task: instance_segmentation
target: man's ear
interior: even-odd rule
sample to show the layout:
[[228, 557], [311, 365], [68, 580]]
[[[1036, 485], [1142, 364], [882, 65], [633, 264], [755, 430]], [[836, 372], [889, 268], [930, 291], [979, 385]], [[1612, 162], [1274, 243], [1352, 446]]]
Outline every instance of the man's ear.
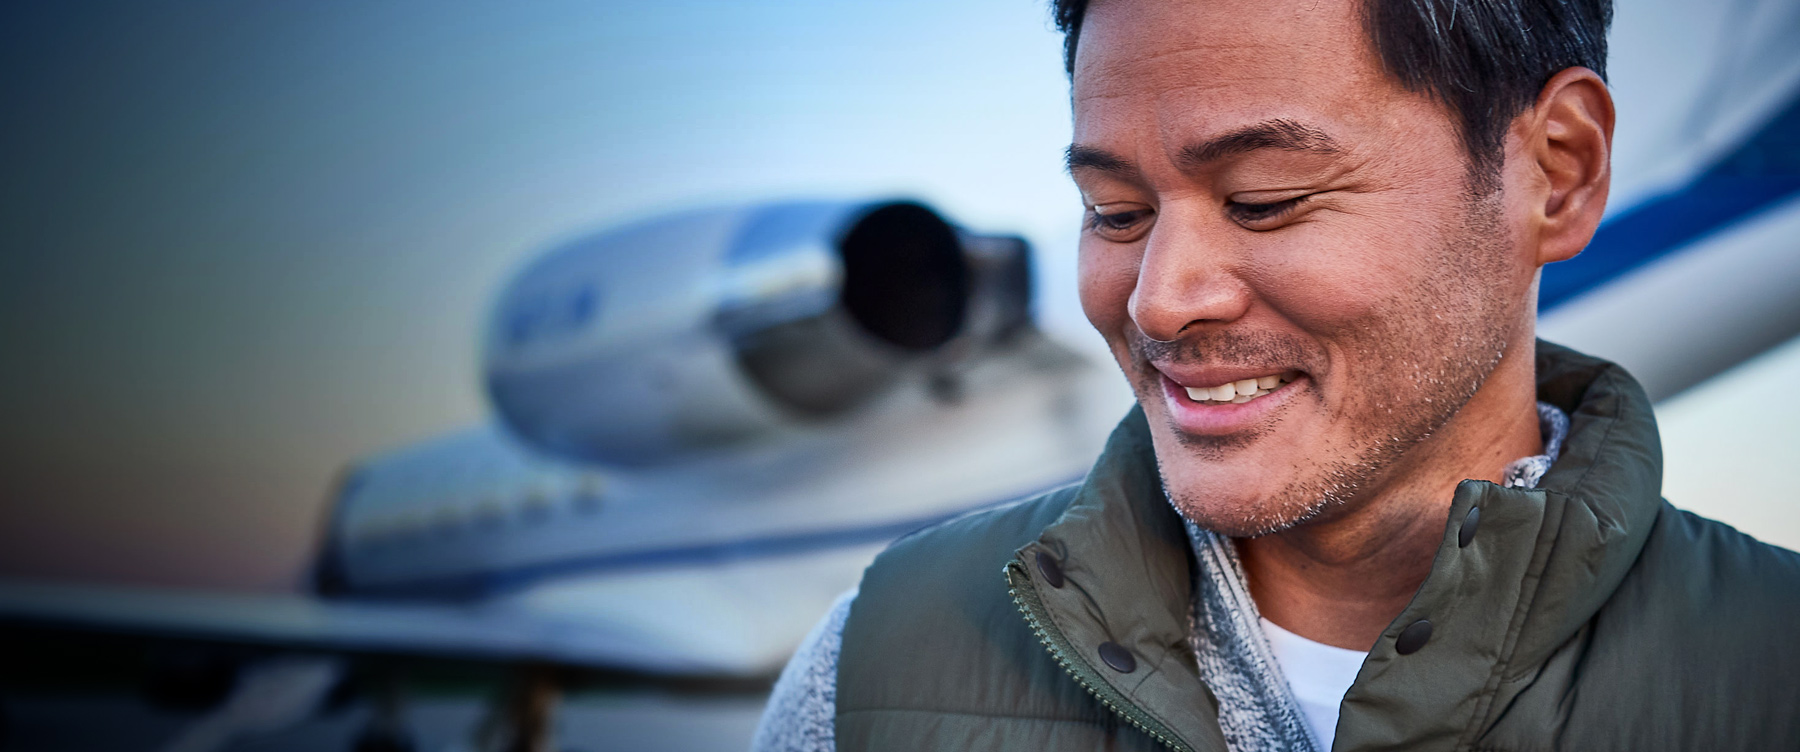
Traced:
[[1529, 198], [1538, 241], [1537, 263], [1541, 265], [1574, 257], [1589, 243], [1602, 218], [1610, 186], [1610, 154], [1615, 114], [1611, 96], [1601, 78], [1588, 68], [1574, 67], [1557, 72], [1545, 85], [1535, 106], [1520, 118], [1524, 140], [1522, 152], [1527, 169], [1536, 173], [1529, 182], [1537, 189]]

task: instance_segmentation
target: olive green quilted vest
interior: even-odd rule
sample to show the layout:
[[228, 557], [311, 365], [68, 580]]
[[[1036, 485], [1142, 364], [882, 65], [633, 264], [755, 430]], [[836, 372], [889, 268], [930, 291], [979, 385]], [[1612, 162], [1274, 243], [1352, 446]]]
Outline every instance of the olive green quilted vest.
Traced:
[[[1560, 457], [1534, 490], [1465, 480], [1446, 505], [1445, 532], [1428, 578], [1372, 650], [1343, 702], [1334, 749], [1528, 750], [1547, 749], [1800, 749], [1800, 557], [1669, 506], [1660, 499], [1661, 449], [1647, 398], [1618, 366], [1539, 341], [1539, 398], [1570, 413], [1570, 432]], [[838, 750], [1225, 750], [1215, 697], [1201, 681], [1189, 644], [1192, 555], [1179, 518], [1163, 498], [1143, 415], [1135, 409], [1120, 425], [1085, 482], [1018, 504], [963, 517], [900, 540], [869, 566], [845, 627], [838, 672], [836, 729]], [[1422, 620], [1434, 625], [1427, 642], [1407, 655], [1394, 648], [1401, 631]], [[1458, 536], [1476, 508], [1480, 518], [1464, 546]]]

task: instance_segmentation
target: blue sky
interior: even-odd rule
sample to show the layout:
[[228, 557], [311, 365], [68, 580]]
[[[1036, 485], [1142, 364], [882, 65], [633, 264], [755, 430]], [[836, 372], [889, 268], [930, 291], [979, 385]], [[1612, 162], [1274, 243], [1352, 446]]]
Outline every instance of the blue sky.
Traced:
[[505, 274], [538, 250], [603, 225], [703, 203], [783, 196], [901, 194], [923, 197], [972, 227], [1071, 241], [1079, 202], [1057, 162], [1068, 135], [1067, 89], [1046, 8], [1033, 0], [992, 2], [322, 3], [147, 6], [46, 4], [3, 11], [6, 114], [4, 219], [9, 249], [0, 262], [0, 340], [8, 354], [0, 572], [256, 587], [285, 587], [308, 553], [326, 492], [339, 466], [357, 456], [477, 420], [485, 413], [475, 366], [479, 321]]

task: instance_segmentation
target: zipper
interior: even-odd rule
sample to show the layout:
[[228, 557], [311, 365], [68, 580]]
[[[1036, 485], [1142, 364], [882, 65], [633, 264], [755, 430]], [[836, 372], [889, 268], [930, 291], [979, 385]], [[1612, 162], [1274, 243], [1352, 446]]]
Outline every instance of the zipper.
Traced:
[[1194, 752], [1191, 748], [1180, 740], [1171, 729], [1139, 708], [1110, 685], [1085, 661], [1079, 659], [1062, 634], [1048, 620], [1039, 618], [1043, 605], [1021, 564], [1015, 560], [1008, 562], [1004, 569], [1010, 595], [1032, 631], [1060, 666], [1085, 690], [1109, 710], [1166, 747], [1177, 752]]

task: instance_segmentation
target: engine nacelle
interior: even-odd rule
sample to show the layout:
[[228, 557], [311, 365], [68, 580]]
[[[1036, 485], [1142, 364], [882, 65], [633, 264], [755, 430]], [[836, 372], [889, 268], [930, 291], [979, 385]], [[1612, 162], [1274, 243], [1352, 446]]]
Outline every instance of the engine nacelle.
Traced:
[[654, 220], [582, 238], [532, 263], [505, 288], [485, 340], [485, 373], [489, 391], [505, 423], [522, 439], [552, 454], [588, 461], [640, 465], [741, 441], [785, 426], [831, 418], [866, 403], [923, 360], [977, 347], [1028, 324], [1029, 268], [1023, 240], [965, 234], [917, 202], [878, 202], [795, 202], [695, 212]]

